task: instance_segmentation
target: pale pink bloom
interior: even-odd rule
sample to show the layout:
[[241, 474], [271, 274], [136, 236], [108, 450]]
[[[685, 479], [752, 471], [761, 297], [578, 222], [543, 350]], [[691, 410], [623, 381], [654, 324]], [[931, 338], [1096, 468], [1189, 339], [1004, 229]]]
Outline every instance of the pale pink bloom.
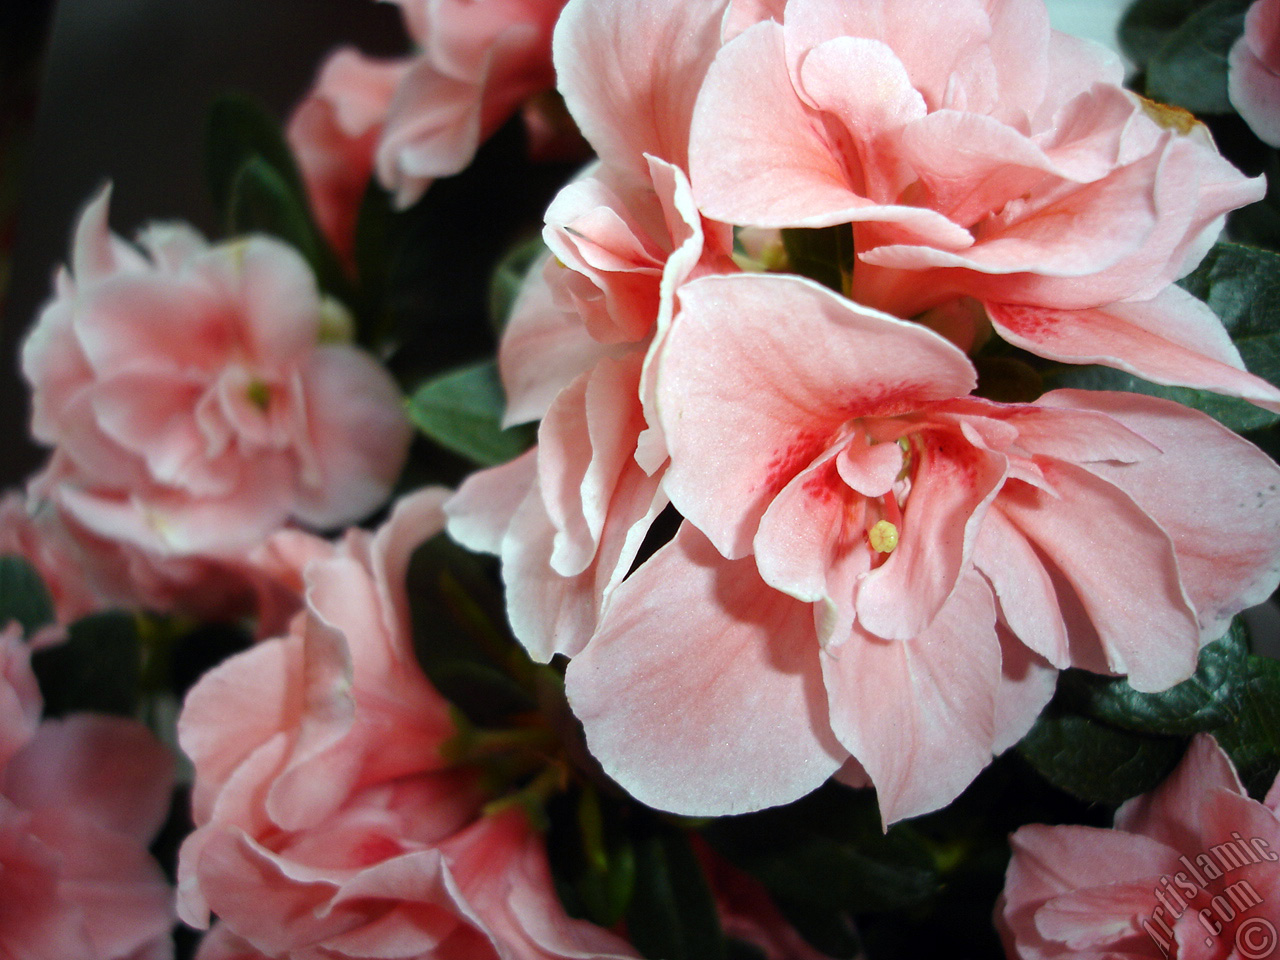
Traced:
[[1008, 405], [972, 398], [975, 372], [960, 350], [925, 328], [861, 307], [801, 278], [741, 274], [692, 280], [680, 289], [681, 306], [656, 360], [656, 403], [670, 456], [661, 486], [686, 521], [675, 538], [615, 589], [596, 633], [568, 668], [567, 689], [593, 752], [610, 774], [644, 803], [697, 816], [733, 813], [789, 801], [815, 788], [853, 756], [876, 786], [886, 823], [940, 807], [955, 797], [990, 760], [1022, 736], [1052, 693], [1055, 669], [1074, 666], [1127, 676], [1136, 690], [1161, 690], [1191, 674], [1201, 643], [1219, 637], [1232, 614], [1268, 596], [1280, 577], [1280, 472], [1266, 456], [1205, 416], [1172, 403], [1133, 395], [1059, 390], [1034, 404]]
[[[554, 256], [532, 271], [517, 300], [498, 354], [508, 401], [507, 424], [542, 418], [537, 452], [468, 480], [448, 507], [451, 534], [471, 548], [501, 555], [512, 628], [537, 660], [578, 652], [593, 634], [611, 595], [629, 569], [648, 529], [667, 501], [658, 486], [666, 453], [652, 408], [650, 363], [678, 305], [678, 289], [692, 277], [735, 269], [729, 228], [700, 217], [681, 166], [692, 97], [714, 49], [705, 44], [718, 35], [723, 4], [682, 4], [665, 0], [657, 6], [571, 3], [557, 27], [555, 44], [561, 91], [575, 119], [601, 152], [602, 161], [564, 189], [548, 211], [544, 239]], [[606, 24], [617, 45], [601, 44], [599, 32]]]
[[1050, 29], [1042, 0], [960, 0], [940, 16], [933, 0], [792, 0], [730, 38], [708, 70], [693, 113], [688, 168], [700, 208], [709, 217], [741, 226], [813, 228], [852, 223], [854, 299], [897, 316], [914, 317], [963, 297], [978, 299], [1001, 337], [1047, 358], [1076, 363], [1104, 362], [1160, 383], [1210, 388], [1280, 410], [1280, 390], [1245, 372], [1237, 351], [1212, 311], [1170, 283], [1193, 268], [1212, 244], [1226, 212], [1262, 197], [1262, 178], [1247, 180], [1216, 152], [1205, 127], [1183, 112], [1144, 101], [1119, 87], [1123, 72], [1114, 53]]
[[339, 254], [350, 264], [354, 226], [361, 198], [372, 174], [403, 209], [416, 202], [435, 179], [459, 173], [469, 165], [481, 143], [519, 111], [528, 130], [530, 153], [536, 159], [578, 159], [588, 155], [587, 147], [551, 91], [556, 83], [551, 60], [551, 31], [566, 0], [390, 0], [399, 6], [415, 52], [392, 61], [369, 58], [350, 48], [339, 49], [327, 59], [313, 88], [289, 119], [288, 140], [296, 152], [319, 223]]
[[1208, 734], [1197, 735], [1178, 768], [1158, 789], [1126, 802], [1116, 813], [1113, 830], [1081, 826], [1025, 826], [1011, 836], [1013, 854], [996, 917], [1009, 957], [1024, 960], [1082, 957], [1218, 960], [1269, 956], [1276, 944], [1276, 924], [1280, 922], [1280, 792], [1274, 787], [1263, 804], [1248, 798], [1228, 757]]
[[603, 163], [614, 175], [646, 183], [652, 157], [687, 172], [689, 168], [689, 132], [696, 99], [708, 67], [719, 50], [726, 17], [727, 0], [688, 3], [681, 0], [653, 0], [641, 5], [622, 0], [570, 0], [555, 30], [554, 57], [558, 86], [578, 126]]
[[498, 358], [508, 396], [507, 423], [541, 417], [537, 451], [469, 479], [448, 506], [451, 534], [469, 547], [502, 556], [509, 618], [517, 636], [537, 660], [549, 660], [554, 653], [576, 654], [592, 635], [611, 594], [628, 571], [648, 529], [667, 501], [658, 488], [665, 451], [645, 412], [647, 358], [669, 324], [679, 287], [689, 278], [728, 264], [728, 236], [713, 230], [707, 235], [680, 170], [650, 157], [648, 184], [608, 177], [607, 170], [567, 186], [548, 211], [547, 242], [556, 256], [526, 282], [511, 317]]
[[644, 423], [639, 398], [642, 353], [634, 353], [621, 361], [603, 359], [558, 395], [540, 426], [538, 446], [510, 463], [471, 476], [448, 505], [450, 535], [471, 549], [502, 557], [508, 618], [514, 632], [536, 660], [547, 662], [557, 653], [575, 655], [593, 635], [606, 606], [636, 557], [648, 529], [667, 502], [659, 487], [660, 473], [649, 475], [635, 461], [634, 454]]
[[418, 52], [406, 61], [407, 69], [390, 103], [375, 159], [378, 180], [394, 194], [397, 204], [404, 208], [418, 199], [434, 179], [458, 173], [469, 164], [480, 144], [518, 110], [524, 101], [553, 87], [556, 79], [551, 64], [551, 33], [565, 0], [395, 0]]
[[104, 191], [86, 208], [76, 231], [71, 272], [59, 273], [55, 298], [46, 306], [23, 349], [23, 371], [33, 388], [33, 434], [55, 450], [51, 463], [31, 485], [34, 498], [53, 500], [66, 515], [103, 540], [118, 542], [160, 558], [237, 556], [290, 520], [325, 528], [363, 517], [385, 499], [407, 452], [410, 433], [395, 383], [371, 356], [340, 340], [341, 308], [321, 297], [310, 269], [294, 250], [262, 235], [212, 247], [185, 226], [156, 226], [143, 232], [138, 250], [108, 233], [108, 193]]
[[350, 269], [353, 265], [355, 227], [359, 208], [373, 173], [374, 155], [393, 96], [409, 68], [409, 61], [384, 61], [366, 57], [350, 47], [333, 51], [323, 64], [313, 88], [294, 111], [287, 125], [287, 138], [299, 165], [318, 224], [338, 255]]
[[1229, 51], [1228, 89], [1231, 103], [1257, 136], [1271, 146], [1280, 146], [1280, 3], [1275, 0], [1257, 0], [1249, 9], [1245, 19], [1245, 32]]
[[204, 927], [215, 912], [222, 931], [209, 949], [212, 956], [289, 956], [292, 960], [432, 956], [559, 958], [631, 956], [623, 943], [604, 931], [566, 916], [556, 901], [541, 840], [518, 808], [488, 817], [478, 770], [450, 766], [440, 749], [455, 732], [449, 706], [429, 684], [417, 664], [411, 644], [405, 581], [411, 552], [443, 526], [443, 491], [429, 488], [399, 502], [387, 524], [373, 535], [354, 529], [327, 551], [318, 545], [302, 571], [307, 603], [284, 637], [265, 641], [207, 673], [188, 696], [179, 724], [180, 741], [197, 768], [192, 807], [197, 828], [181, 849], [179, 868], [179, 912], [187, 922]]
[[0, 633], [0, 876], [5, 877], [0, 898], [0, 955], [38, 960], [161, 960], [172, 955], [170, 932], [173, 922], [172, 892], [146, 847], [167, 817], [174, 764], [166, 749], [139, 723], [115, 717], [80, 715], [40, 722], [41, 703], [27, 649], [15, 626]]

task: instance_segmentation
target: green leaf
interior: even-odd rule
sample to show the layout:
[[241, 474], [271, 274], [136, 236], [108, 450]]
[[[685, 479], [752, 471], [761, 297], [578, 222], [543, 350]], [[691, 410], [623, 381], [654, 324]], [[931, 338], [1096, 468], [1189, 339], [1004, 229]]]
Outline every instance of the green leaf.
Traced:
[[442, 533], [418, 547], [411, 558], [406, 580], [416, 658], [431, 683], [475, 724], [488, 727], [501, 726], [506, 717], [538, 707], [531, 680], [532, 662], [506, 629], [503, 599], [492, 560], [469, 553]]
[[240, 94], [228, 94], [217, 99], [211, 107], [207, 119], [206, 148], [206, 175], [216, 208], [225, 220], [229, 214], [235, 181], [248, 161], [257, 158], [271, 168], [281, 179], [288, 191], [297, 196], [305, 196], [302, 180], [295, 161], [278, 122], [257, 100]]
[[93, 711], [128, 716], [135, 715], [140, 699], [142, 655], [136, 620], [132, 615], [123, 613], [106, 613], [89, 616], [70, 626], [68, 639], [62, 644], [39, 651], [33, 656], [33, 667], [45, 700], [45, 714], [56, 716], [79, 711]]
[[335, 256], [312, 219], [305, 196], [291, 187], [286, 177], [262, 158], [255, 156], [245, 161], [233, 180], [228, 201], [228, 223], [231, 234], [244, 234], [258, 232], [270, 234], [295, 247], [312, 268], [321, 287], [340, 296], [345, 300], [349, 298], [348, 286]]
[[1197, 114], [1225, 114], [1233, 111], [1227, 92], [1227, 52], [1243, 31], [1243, 19], [1250, 0], [1215, 0], [1195, 12], [1171, 33], [1149, 61], [1146, 86], [1147, 95], [1158, 101], [1178, 106]]
[[[1275, 353], [1280, 351], [1275, 345], [1275, 338], [1280, 338], [1280, 253], [1236, 243], [1219, 242], [1209, 252], [1194, 271], [1179, 281], [1179, 285], [1204, 302], [1218, 315], [1242, 351], [1260, 338], [1267, 338]], [[1280, 381], [1280, 360], [1276, 360], [1273, 372]]]
[[1088, 717], [1068, 712], [1056, 701], [1050, 705], [1018, 746], [1019, 751], [1045, 779], [1060, 789], [1086, 801], [1116, 804], [1154, 788], [1174, 769], [1183, 752], [1185, 739], [1144, 735], [1121, 729]]
[[1212, 0], [1138, 0], [1128, 8], [1121, 21], [1119, 28], [1119, 41], [1124, 52], [1139, 68], [1143, 68], [1177, 30], [1195, 11], [1208, 4]]
[[849, 224], [816, 229], [790, 228], [782, 230], [783, 245], [788, 257], [788, 267], [790, 271], [813, 280], [841, 294], [848, 294], [854, 267], [854, 256], [852, 232]]
[[25, 559], [17, 555], [0, 557], [0, 629], [15, 619], [20, 625], [25, 635], [29, 636], [40, 628], [54, 622], [55, 616], [52, 599], [38, 573]]
[[391, 195], [375, 181], [371, 179], [363, 197], [356, 219], [353, 251], [358, 279], [358, 294], [355, 301], [357, 321], [357, 342], [374, 352], [391, 343], [396, 332], [394, 314], [387, 299], [387, 290], [394, 258], [392, 251], [397, 240], [400, 226], [395, 216]]
[[[1136, 736], [1187, 736], [1198, 733], [1211, 733], [1231, 757], [1245, 785], [1255, 797], [1263, 797], [1280, 770], [1280, 660], [1250, 655], [1248, 632], [1238, 617], [1225, 636], [1203, 649], [1196, 673], [1188, 680], [1160, 693], [1137, 693], [1122, 678], [1102, 678], [1073, 669], [1062, 673], [1054, 708], [1088, 715], [1076, 719]], [[1084, 797], [1080, 790], [1069, 791]]]
[[831, 925], [830, 914], [889, 910], [922, 904], [940, 889], [941, 880], [927, 843], [908, 825], [900, 824], [884, 833], [875, 797], [869, 791], [852, 791], [837, 785], [823, 789], [788, 806], [714, 821], [703, 833], [721, 853], [762, 882], [780, 904], [809, 904], [811, 915], [825, 911]]
[[485, 361], [446, 373], [428, 381], [415, 392], [408, 402], [408, 414], [422, 432], [443, 446], [483, 466], [491, 466], [503, 463], [521, 454], [533, 444], [536, 438], [535, 427], [523, 425], [503, 430], [500, 425], [505, 402], [495, 362]]
[[1138, 693], [1121, 677], [1102, 677], [1080, 670], [1068, 670], [1061, 675], [1058, 688], [1068, 703], [1095, 718], [1136, 733], [1182, 736], [1203, 732], [1233, 721], [1238, 711], [1239, 686], [1248, 676], [1249, 638], [1242, 623], [1237, 619], [1222, 638], [1206, 646], [1200, 653], [1200, 663], [1191, 678], [1159, 693]]
[[540, 233], [510, 248], [498, 263], [490, 280], [488, 305], [490, 321], [496, 335], [501, 335], [505, 328], [513, 306], [527, 274], [548, 253]]
[[1044, 375], [1045, 390], [1068, 388], [1130, 392], [1168, 399], [1208, 414], [1228, 428], [1239, 433], [1265, 428], [1280, 421], [1279, 415], [1255, 406], [1247, 401], [1203, 390], [1155, 384], [1129, 373], [1108, 367], [1086, 365], [1057, 367]]
[[550, 824], [547, 846], [558, 891], [569, 913], [605, 927], [612, 927], [623, 917], [631, 901], [635, 886], [636, 870], [635, 852], [616, 803], [602, 800], [594, 786], [587, 782], [572, 795], [562, 795], [552, 800], [548, 810]]
[[726, 947], [712, 895], [687, 837], [679, 829], [655, 822], [651, 828], [634, 837], [635, 859], [634, 891], [627, 913], [627, 929], [634, 946], [649, 960], [725, 960]]
[[1266, 657], [1249, 656], [1248, 661], [1248, 677], [1240, 687], [1236, 716], [1213, 731], [1220, 745], [1230, 756], [1245, 786], [1254, 798], [1262, 800], [1280, 772], [1280, 662]]
[[[1251, 373], [1280, 386], [1280, 254], [1239, 244], [1217, 243], [1196, 269], [1179, 284], [1210, 307], [1223, 322]], [[1245, 401], [1202, 390], [1158, 385], [1119, 370], [1097, 366], [1062, 366], [1045, 373], [1046, 389], [1065, 387], [1136, 392], [1170, 399], [1205, 412], [1236, 432], [1261, 429], [1280, 422], [1280, 416]]]

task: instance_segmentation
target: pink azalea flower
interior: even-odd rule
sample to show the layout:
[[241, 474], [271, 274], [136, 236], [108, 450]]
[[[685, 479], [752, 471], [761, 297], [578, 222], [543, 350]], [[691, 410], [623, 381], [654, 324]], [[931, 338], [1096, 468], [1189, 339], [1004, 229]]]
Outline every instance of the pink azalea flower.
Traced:
[[507, 422], [542, 417], [537, 449], [511, 463], [471, 477], [448, 506], [451, 534], [470, 548], [502, 556], [509, 617], [514, 631], [536, 659], [547, 661], [556, 653], [576, 654], [590, 638], [612, 593], [630, 567], [650, 526], [667, 502], [659, 487], [665, 452], [645, 413], [647, 358], [669, 323], [679, 284], [730, 260], [722, 250], [728, 237], [706, 240], [682, 173], [667, 163], [650, 159], [651, 187], [624, 187], [626, 201], [594, 175], [570, 185], [549, 209], [546, 236], [557, 257], [530, 279], [517, 302], [499, 353], [508, 395]]
[[1280, 577], [1280, 472], [1266, 456], [1203, 415], [1168, 402], [1133, 395], [1062, 391], [1022, 406], [969, 398], [976, 376], [961, 351], [923, 327], [868, 310], [799, 278], [742, 274], [689, 281], [656, 362], [655, 402], [670, 455], [661, 486], [686, 521], [676, 538], [615, 589], [597, 631], [568, 668], [567, 691], [593, 751], [608, 772], [642, 802], [688, 814], [717, 816], [785, 802], [814, 789], [853, 756], [876, 786], [886, 822], [932, 810], [952, 800], [990, 759], [1022, 736], [1052, 693], [1055, 669], [1071, 665], [1126, 676], [1138, 690], [1162, 690], [1192, 673], [1201, 643], [1219, 637], [1232, 614], [1268, 596]]
[[[680, 285], [706, 273], [734, 270], [730, 230], [699, 215], [681, 165], [692, 96], [711, 57], [704, 41], [718, 34], [721, 6], [664, 2], [659, 7], [571, 4], [556, 31], [556, 54], [562, 92], [575, 118], [605, 160], [562, 191], [548, 211], [544, 238], [555, 257], [531, 273], [513, 309], [498, 356], [508, 400], [507, 424], [542, 418], [537, 452], [469, 479], [448, 506], [451, 535], [471, 548], [502, 556], [512, 628], [537, 660], [578, 652], [593, 634], [610, 597], [626, 575], [650, 526], [667, 502], [658, 485], [666, 453], [651, 407], [652, 380], [649, 362], [677, 307]], [[609, 28], [627, 39], [606, 69], [597, 37], [602, 13], [623, 20]], [[669, 103], [675, 106], [618, 130], [622, 110]], [[660, 58], [668, 67], [656, 74], [651, 68]], [[645, 22], [662, 25], [658, 32], [643, 29]]]
[[289, 119], [287, 135], [298, 161], [319, 226], [349, 269], [353, 264], [354, 229], [362, 197], [374, 173], [402, 209], [415, 203], [435, 179], [459, 173], [469, 165], [481, 143], [519, 110], [524, 118], [534, 159], [580, 159], [590, 152], [552, 92], [555, 80], [551, 62], [551, 32], [565, 0], [391, 0], [399, 5], [415, 51], [411, 55], [391, 60], [370, 59], [352, 48], [340, 48], [326, 59], [313, 87]]
[[317, 548], [302, 570], [307, 604], [286, 635], [260, 644], [206, 674], [188, 696], [179, 724], [180, 743], [196, 765], [193, 811], [197, 828], [181, 849], [179, 868], [179, 913], [192, 925], [207, 926], [211, 911], [219, 917], [219, 931], [208, 955], [306, 958], [416, 956], [567, 958], [631, 956], [629, 948], [610, 933], [565, 915], [554, 894], [542, 841], [519, 808], [488, 816], [478, 770], [450, 765], [440, 750], [456, 731], [447, 704], [420, 673], [410, 643], [405, 577], [412, 550], [443, 526], [443, 491], [429, 488], [399, 502], [387, 524], [373, 535], [354, 529], [335, 548]]
[[330, 55], [323, 64], [314, 86], [290, 117], [286, 136], [297, 160], [319, 227], [348, 268], [353, 268], [354, 240], [357, 213], [373, 172], [375, 152], [394, 93], [410, 67], [407, 61], [382, 61], [364, 56], [352, 48], [341, 48]]
[[[1195, 138], [1166, 132], [1113, 83], [1119, 77], [1090, 46], [1049, 33], [1037, 5], [965, 10], [955, 64], [934, 54], [955, 47], [954, 23], [922, 40], [884, 20], [885, 41], [853, 37], [864, 8], [832, 10], [819, 1], [644, 5], [572, 0], [557, 26], [554, 47], [563, 97], [602, 161], [555, 200], [544, 237], [555, 255], [525, 285], [499, 352], [511, 422], [542, 417], [538, 451], [470, 479], [448, 506], [451, 534], [470, 547], [502, 556], [512, 627], [536, 659], [569, 654], [568, 693], [606, 770], [643, 802], [693, 815], [735, 813], [798, 798], [838, 771], [843, 780], [877, 786], [886, 822], [947, 804], [995, 754], [1021, 738], [1051, 694], [1058, 667], [1126, 674], [1138, 689], [1162, 689], [1190, 674], [1201, 642], [1218, 637], [1233, 613], [1265, 597], [1279, 576], [1274, 464], [1212, 421], [1175, 405], [1131, 396], [1054, 393], [1037, 405], [1007, 406], [971, 398], [976, 373], [960, 352], [931, 332], [794, 279], [735, 273], [751, 257], [767, 268], [778, 227], [856, 221], [860, 246], [853, 293], [910, 314], [982, 294], [987, 313], [1033, 311], [1010, 284], [1017, 281], [1072, 317], [1060, 335], [1105, 352], [1062, 357], [1142, 365], [1144, 375], [1176, 383], [1189, 370], [1206, 385], [1270, 402], [1280, 394], [1245, 373], [1216, 317], [1167, 283], [1201, 254], [1213, 220], [1255, 189]], [[872, 266], [871, 251], [927, 238], [952, 251], [972, 247], [989, 168], [956, 187], [945, 212], [923, 201], [948, 185], [933, 166], [912, 203], [884, 203], [847, 178], [818, 189], [806, 164], [832, 154], [835, 125], [811, 123], [812, 97], [789, 107], [802, 71], [788, 55], [787, 31], [835, 29], [850, 29], [803, 63], [820, 74], [824, 56], [861, 70], [916, 71], [895, 88], [909, 101], [968, 96], [916, 119], [960, 117], [961, 132], [1003, 125], [1048, 157], [1023, 189], [1077, 177], [1083, 204], [1092, 188], [1134, 192], [1148, 222], [1117, 248], [1092, 327], [1083, 304], [1067, 302], [1103, 274]], [[727, 166], [725, 200], [785, 205], [840, 195], [840, 210], [773, 218], [689, 200], [684, 169], [698, 165], [703, 114], [744, 143], [733, 164], [707, 146], [704, 162]], [[686, 522], [674, 541], [632, 572], [639, 545], [668, 496]], [[909, 171], [889, 134], [873, 143], [864, 162], [886, 182]], [[740, 73], [751, 58], [782, 70], [773, 87]], [[1011, 62], [1023, 40], [1044, 55], [1040, 65]], [[1231, 498], [1257, 496], [1262, 514], [1241, 513]], [[754, 226], [738, 232], [735, 257], [723, 219]], [[948, 219], [962, 201], [974, 206], [974, 219]], [[1220, 178], [1202, 193], [1186, 174]], [[772, 36], [777, 56], [750, 46]], [[991, 288], [955, 286], [971, 274]], [[771, 88], [782, 114], [763, 110]]]
[[403, 208], [418, 199], [434, 179], [458, 173], [469, 164], [478, 146], [531, 97], [555, 86], [550, 55], [551, 32], [565, 0], [393, 0], [401, 9], [409, 34], [418, 48], [392, 100], [376, 154], [376, 175]]
[[172, 892], [146, 848], [168, 815], [173, 772], [172, 757], [141, 724], [115, 717], [80, 715], [40, 723], [41, 701], [26, 647], [15, 625], [0, 633], [0, 875], [5, 879], [0, 901], [0, 955], [55, 960], [161, 960], [172, 955]]
[[1257, 136], [1271, 146], [1280, 146], [1280, 4], [1274, 0], [1256, 0], [1246, 14], [1244, 33], [1229, 51], [1228, 89], [1231, 103]]
[[33, 434], [55, 449], [51, 464], [31, 485], [34, 498], [47, 500], [95, 536], [163, 559], [238, 556], [291, 519], [324, 528], [365, 516], [385, 499], [406, 455], [410, 432], [394, 382], [369, 355], [342, 341], [341, 308], [321, 297], [309, 268], [294, 250], [272, 239], [257, 236], [213, 247], [181, 225], [151, 227], [140, 236], [141, 251], [112, 236], [107, 229], [107, 191], [87, 207], [76, 230], [72, 272], [58, 275], [57, 290], [23, 347], [23, 371], [33, 388]]
[[1217, 390], [1280, 410], [1280, 390], [1244, 372], [1240, 357], [1211, 310], [1170, 284], [1195, 266], [1213, 242], [1226, 212], [1262, 197], [1262, 179], [1247, 180], [1217, 154], [1205, 128], [1184, 112], [1143, 101], [1120, 88], [1121, 66], [1110, 51], [1050, 30], [1041, 0], [962, 0], [942, 16], [925, 0], [791, 0], [727, 40], [709, 68], [693, 113], [688, 163], [696, 199], [705, 215], [729, 223], [764, 227], [821, 227], [851, 223], [856, 256], [853, 297], [900, 317], [913, 317], [966, 296], [980, 301], [998, 334], [1021, 348], [1067, 363], [1106, 363], [1156, 382]]
[[1117, 811], [1113, 830], [1079, 826], [1026, 826], [1012, 836], [1013, 857], [996, 917], [1009, 957], [1027, 960], [1089, 956], [1212, 960], [1269, 956], [1276, 946], [1276, 923], [1280, 921], [1280, 793], [1274, 787], [1263, 804], [1248, 798], [1230, 761], [1209, 734], [1197, 736], [1177, 769], [1158, 789], [1129, 801]]

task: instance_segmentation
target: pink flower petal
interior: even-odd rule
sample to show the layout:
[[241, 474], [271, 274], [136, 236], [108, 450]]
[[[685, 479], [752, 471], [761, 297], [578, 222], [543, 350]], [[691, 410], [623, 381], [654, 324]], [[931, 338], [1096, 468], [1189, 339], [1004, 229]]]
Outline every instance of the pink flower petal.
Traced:
[[[1000, 497], [1000, 510], [1039, 551], [1054, 584], [1072, 643], [1073, 656], [1086, 655], [1094, 643], [1105, 658], [1103, 665], [1086, 660], [1087, 668], [1126, 674], [1132, 687], [1143, 692], [1160, 691], [1188, 677], [1195, 669], [1200, 630], [1180, 582], [1173, 546], [1165, 532], [1119, 488], [1072, 464], [1045, 460], [1040, 466], [1055, 495], [1026, 485], [1006, 489]], [[1151, 635], [1163, 638], [1157, 650], [1145, 641]]]
[[549, 518], [544, 501], [538, 489], [531, 490], [511, 521], [502, 546], [503, 574], [507, 589], [508, 616], [514, 632], [535, 659], [545, 663], [556, 653], [575, 656], [592, 637], [615, 589], [629, 570], [653, 521], [668, 503], [660, 488], [661, 473], [650, 476], [631, 460], [617, 479], [599, 539], [589, 566], [573, 577], [556, 574], [550, 563], [558, 530]]
[[720, 221], [757, 226], [819, 227], [855, 221], [890, 221], [911, 234], [956, 250], [972, 244], [970, 233], [930, 209], [874, 202], [858, 192], [825, 131], [821, 115], [805, 107], [793, 87], [786, 61], [782, 26], [768, 21], [749, 29], [725, 47], [710, 68], [693, 119], [689, 163], [694, 192], [705, 214]]
[[907, 641], [885, 641], [856, 630], [847, 641], [827, 648], [820, 660], [829, 697], [832, 729], [843, 745], [861, 762], [875, 785], [883, 822], [888, 824], [940, 808], [955, 798], [992, 759], [997, 695], [1001, 683], [1000, 648], [995, 629], [995, 606], [989, 587], [974, 574], [963, 579], [945, 607], [927, 630]]
[[545, 415], [556, 395], [573, 380], [611, 352], [611, 348], [593, 339], [576, 317], [557, 306], [548, 274], [566, 269], [549, 256], [530, 268], [514, 305], [499, 348], [499, 368], [508, 403], [502, 423], [507, 426], [538, 419]]
[[940, 612], [958, 582], [968, 562], [986, 510], [1006, 480], [1007, 458], [972, 445], [959, 431], [931, 426], [912, 435], [912, 455], [919, 459], [909, 497], [904, 506], [897, 547], [883, 564], [863, 577], [858, 586], [856, 609], [860, 627], [884, 639], [906, 640], [923, 632]]
[[1060, 670], [1072, 665], [1068, 634], [1053, 581], [1036, 549], [1023, 533], [1004, 516], [998, 504], [986, 513], [974, 550], [974, 565], [991, 583], [998, 601], [1001, 618], [1021, 643]]
[[146, 843], [159, 831], [169, 811], [174, 764], [172, 755], [144, 726], [123, 718], [78, 714], [59, 720], [45, 720], [27, 746], [4, 770], [4, 794], [12, 801], [30, 810], [49, 808], [79, 812], [111, 831]]
[[1175, 771], [1155, 790], [1131, 799], [1121, 806], [1115, 816], [1115, 829], [1143, 835], [1194, 857], [1207, 834], [1201, 812], [1202, 798], [1211, 791], [1224, 789], [1245, 797], [1245, 791], [1229, 758], [1213, 738], [1205, 733], [1194, 738]]
[[574, 0], [565, 7], [555, 31], [553, 50], [559, 87], [578, 126], [604, 162], [643, 180], [648, 177], [646, 154], [687, 169], [688, 134], [694, 103], [706, 68], [717, 49], [724, 0], [709, 0], [695, 4], [669, 0], [654, 0], [641, 6], [622, 0]]
[[1163, 455], [1132, 464], [1092, 463], [1087, 468], [1125, 491], [1172, 538], [1183, 588], [1197, 611], [1203, 641], [1215, 640], [1225, 632], [1233, 615], [1269, 597], [1280, 574], [1280, 468], [1265, 454], [1207, 416], [1168, 401], [1135, 395], [1089, 391], [1054, 391], [1041, 400], [1045, 405], [1100, 410], [1160, 447]]
[[344, 345], [332, 344], [317, 348], [302, 376], [306, 402], [308, 438], [312, 445], [318, 477], [304, 477], [305, 484], [295, 514], [303, 521], [322, 528], [365, 515], [383, 503], [407, 456], [412, 429], [403, 411], [399, 389], [385, 369], [365, 353]]
[[570, 663], [565, 687], [592, 752], [611, 776], [642, 802], [687, 815], [721, 815], [757, 809], [795, 799], [819, 786], [848, 756], [830, 736], [817, 660], [818, 644], [806, 606], [763, 585], [750, 561], [726, 562], [688, 522], [675, 537], [617, 590], [605, 621], [589, 646]]
[[563, 576], [573, 576], [585, 570], [594, 555], [607, 517], [608, 508], [621, 475], [631, 465], [637, 437], [644, 426], [639, 400], [639, 383], [642, 353], [634, 353], [620, 361], [604, 359], [558, 395], [539, 429], [538, 460], [540, 483], [547, 514], [558, 531], [550, 565]]
[[1113, 304], [1093, 310], [1064, 311], [993, 303], [987, 305], [990, 316], [1004, 338], [1039, 355], [1072, 363], [1105, 363], [1157, 383], [1195, 387], [1241, 397], [1270, 410], [1280, 410], [1280, 389], [1245, 371], [1237, 350], [1209, 307], [1172, 285], [1152, 300]]
[[444, 506], [450, 536], [468, 549], [497, 555], [501, 552], [503, 540], [516, 512], [537, 480], [537, 451], [535, 447], [506, 464], [470, 474], [457, 492]]
[[1053, 696], [1056, 688], [1058, 670], [1040, 655], [1027, 647], [1001, 625], [997, 624], [1002, 656], [1002, 679], [997, 696], [993, 753], [998, 754], [1011, 747], [1024, 737]]
[[[794, 278], [747, 274], [694, 280], [680, 289], [682, 310], [665, 343], [657, 377], [657, 401], [672, 460], [664, 485], [678, 509], [710, 537], [727, 557], [743, 556], [748, 550], [763, 512], [780, 489], [832, 444], [837, 428], [855, 416], [898, 413], [928, 401], [967, 393], [973, 386], [972, 367], [954, 347], [925, 329], [858, 307], [812, 283]], [[777, 317], [787, 317], [785, 328], [778, 325]]]

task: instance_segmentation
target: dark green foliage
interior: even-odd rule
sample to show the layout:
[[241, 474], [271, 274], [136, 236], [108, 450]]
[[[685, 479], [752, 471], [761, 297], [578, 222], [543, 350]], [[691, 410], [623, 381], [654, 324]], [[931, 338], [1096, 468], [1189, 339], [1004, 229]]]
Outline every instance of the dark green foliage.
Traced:
[[105, 613], [89, 616], [73, 624], [64, 643], [35, 652], [32, 662], [45, 702], [46, 715], [57, 716], [80, 711], [89, 711], [128, 716], [136, 715], [142, 692], [142, 650], [135, 616], [124, 613]]
[[21, 556], [0, 556], [0, 630], [12, 621], [18, 622], [26, 636], [54, 621], [53, 602], [39, 574]]
[[493, 466], [515, 458], [534, 443], [537, 434], [532, 426], [524, 425], [503, 429], [501, 423], [505, 400], [495, 361], [484, 361], [437, 376], [421, 385], [408, 401], [408, 412], [415, 425], [432, 440], [482, 466]]

